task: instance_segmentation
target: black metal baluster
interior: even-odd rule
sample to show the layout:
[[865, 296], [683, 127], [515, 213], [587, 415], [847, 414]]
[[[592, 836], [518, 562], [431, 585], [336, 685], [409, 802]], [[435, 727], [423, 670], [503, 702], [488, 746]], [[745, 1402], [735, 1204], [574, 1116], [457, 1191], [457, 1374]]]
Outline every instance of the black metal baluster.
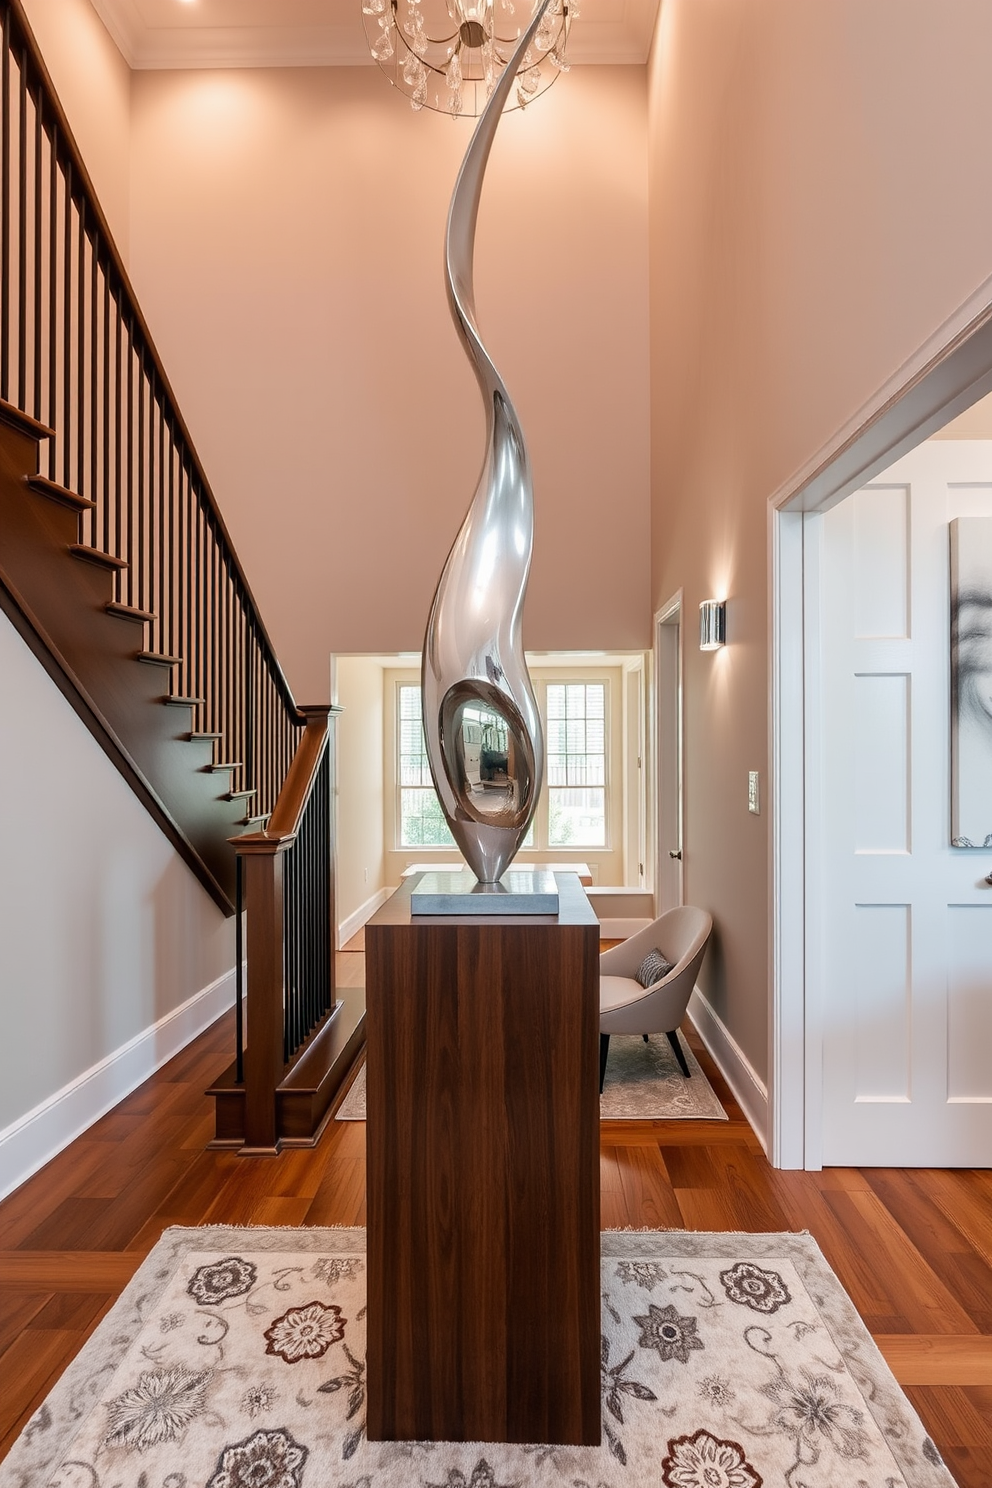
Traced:
[[[167, 623], [166, 578], [169, 568], [169, 556], [166, 543], [166, 520], [167, 516], [165, 470], [165, 425], [161, 401], [156, 401], [156, 416], [158, 431], [158, 493], [159, 515], [159, 592], [157, 633], [159, 650], [167, 654], [173, 654], [168, 650], [166, 627]], [[169, 529], [169, 540], [171, 546], [171, 529]]]
[[236, 985], [235, 1022], [236, 1050], [236, 1060], [235, 1079], [237, 1083], [244, 1083], [244, 1030], [243, 1013], [244, 981], [243, 922], [244, 900], [243, 871], [243, 858], [236, 854], [235, 925], [235, 940], [236, 962], [235, 973]]
[[64, 180], [63, 344], [63, 427], [60, 433], [62, 443], [63, 463], [62, 485], [71, 490], [71, 421], [72, 313], [72, 158], [66, 158]]
[[[49, 264], [48, 268], [49, 318], [47, 343], [48, 357], [48, 398], [47, 421], [52, 427], [56, 426], [58, 401], [57, 376], [57, 344], [58, 248], [58, 184], [59, 178], [58, 155], [59, 134], [57, 122], [53, 122], [49, 140], [50, 155], [49, 166]], [[47, 468], [49, 479], [57, 480], [58, 438], [49, 441]]]
[[88, 495], [85, 488], [86, 396], [86, 221], [86, 211], [87, 203], [85, 193], [81, 188], [77, 218], [77, 286], [78, 302], [76, 308], [76, 368], [77, 388], [76, 430], [77, 442], [76, 465], [76, 484], [73, 488], [80, 495]]
[[306, 994], [304, 1023], [308, 1032], [314, 1026], [316, 1019], [315, 1012], [317, 991], [314, 958], [317, 926], [314, 918], [316, 865], [314, 851], [314, 831], [316, 824], [316, 811], [320, 794], [320, 781], [318, 772], [314, 791], [307, 810], [304, 872], [305, 876], [305, 889], [299, 930], [301, 945], [301, 959], [305, 969], [304, 973]]
[[176, 450], [173, 427], [170, 422], [168, 433], [169, 456], [168, 461], [168, 512], [169, 552], [167, 653], [174, 656], [178, 654], [176, 647], [176, 623], [177, 591], [179, 576], [178, 556], [182, 552], [181, 529], [177, 532], [177, 515], [175, 481]]
[[[154, 369], [150, 372], [146, 371], [144, 382], [147, 389], [147, 427], [146, 431], [147, 449], [147, 544], [148, 602], [147, 607], [150, 612], [156, 612], [156, 587], [157, 529], [155, 506], [156, 483], [154, 421], [155, 413], [154, 386]], [[149, 641], [151, 649], [158, 650], [156, 639], [159, 618], [158, 613], [149, 626]]]
[[189, 696], [199, 697], [203, 684], [201, 675], [202, 659], [201, 637], [199, 637], [199, 614], [202, 608], [199, 596], [204, 570], [201, 560], [201, 514], [193, 485], [193, 472], [186, 473], [189, 480], [189, 507], [192, 542], [189, 558], [189, 584], [193, 602], [190, 608], [190, 642], [192, 646], [192, 674], [193, 685], [189, 690]]
[[[18, 70], [19, 74], [18, 152], [19, 160], [18, 203], [18, 406], [26, 412], [28, 408], [27, 387], [27, 310], [28, 294], [27, 261], [27, 52], [22, 47]], [[8, 122], [5, 115], [4, 127]]]
[[182, 663], [180, 674], [182, 695], [192, 695], [192, 646], [191, 623], [192, 604], [190, 584], [191, 562], [191, 515], [189, 507], [188, 482], [184, 450], [180, 446], [178, 472], [178, 550], [179, 554], [178, 571], [177, 616], [179, 644]]
[[[99, 372], [99, 321], [98, 276], [100, 239], [98, 231], [94, 229], [91, 248], [90, 305], [90, 444], [90, 482], [89, 495], [94, 501], [99, 501], [99, 444], [100, 412], [98, 390], [100, 385]], [[99, 507], [93, 507], [92, 514], [91, 542], [95, 548], [107, 549], [107, 534], [105, 525], [102, 542], [98, 535], [98, 519]]]
[[195, 622], [196, 603], [194, 558], [198, 543], [197, 515], [192, 488], [191, 473], [184, 459], [184, 476], [186, 492], [185, 506], [187, 515], [186, 554], [185, 568], [187, 591], [183, 612], [186, 621], [187, 641], [187, 662], [185, 670], [186, 682], [185, 695], [196, 694], [198, 663], [198, 655]]
[[[115, 426], [114, 435], [115, 447], [114, 462], [115, 544], [114, 551], [117, 557], [123, 557], [123, 529], [122, 514], [124, 498], [123, 485], [123, 409], [122, 364], [123, 318], [121, 298], [119, 294], [114, 297], [115, 317], [115, 354], [114, 387]], [[124, 591], [124, 580], [119, 575], [117, 589], [118, 599]]]
[[103, 364], [102, 487], [104, 546], [117, 556], [120, 550], [113, 545], [110, 500], [111, 437], [110, 432], [111, 404], [110, 374], [111, 362], [110, 313], [110, 260], [109, 256], [103, 268], [103, 328], [102, 332]]
[[137, 608], [148, 611], [151, 601], [146, 602], [145, 567], [146, 539], [145, 496], [145, 420], [144, 416], [146, 375], [142, 347], [139, 351], [137, 359], [137, 431], [136, 442], [137, 464], [136, 480], [137, 492], [137, 533], [136, 544], [137, 566]]
[[126, 432], [126, 505], [127, 527], [127, 581], [128, 603], [136, 607], [136, 564], [134, 490], [134, 364], [135, 358], [132, 323], [129, 318], [127, 326], [127, 375]]
[[[221, 735], [220, 745], [222, 751], [226, 750], [227, 742], [224, 731], [217, 685], [218, 669], [217, 647], [218, 643], [217, 582], [217, 543], [211, 515], [208, 511], [207, 534], [208, 539], [207, 562], [208, 598], [206, 613], [208, 628], [207, 659], [208, 663], [206, 687], [203, 695], [207, 698], [207, 711], [210, 719], [209, 728]], [[222, 752], [221, 759], [227, 759], [227, 754]]]
[[42, 326], [43, 258], [42, 254], [43, 232], [42, 206], [43, 152], [44, 131], [43, 126], [43, 93], [39, 88], [33, 97], [35, 126], [34, 137], [34, 297], [33, 314], [34, 327], [33, 350], [33, 414], [38, 420], [42, 420]]
[[10, 258], [10, 9], [4, 7], [0, 40], [0, 110], [2, 114], [0, 133], [0, 262], [4, 266], [0, 279], [0, 399], [9, 400], [10, 285], [7, 269]]
[[255, 794], [252, 799], [251, 814], [257, 815], [262, 811], [255, 772], [254, 723], [254, 656], [251, 618], [246, 609], [244, 624], [245, 641], [244, 639], [245, 697], [243, 758], [245, 763], [244, 782], [246, 789], [255, 788]]
[[232, 783], [233, 788], [241, 789], [240, 768], [241, 757], [238, 751], [238, 737], [235, 682], [236, 684], [233, 576], [230, 555], [225, 551], [223, 563], [225, 598], [225, 653], [224, 662], [226, 686], [228, 721], [228, 734], [231, 741], [231, 759], [240, 763]]

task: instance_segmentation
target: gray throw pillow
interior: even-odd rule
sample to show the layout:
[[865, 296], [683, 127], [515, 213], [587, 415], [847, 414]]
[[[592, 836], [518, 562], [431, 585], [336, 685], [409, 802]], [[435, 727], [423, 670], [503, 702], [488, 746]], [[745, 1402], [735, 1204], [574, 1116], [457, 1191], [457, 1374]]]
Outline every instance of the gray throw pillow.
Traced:
[[646, 955], [635, 974], [635, 978], [644, 988], [648, 988], [666, 976], [673, 969], [674, 964], [665, 957], [661, 950], [656, 948]]

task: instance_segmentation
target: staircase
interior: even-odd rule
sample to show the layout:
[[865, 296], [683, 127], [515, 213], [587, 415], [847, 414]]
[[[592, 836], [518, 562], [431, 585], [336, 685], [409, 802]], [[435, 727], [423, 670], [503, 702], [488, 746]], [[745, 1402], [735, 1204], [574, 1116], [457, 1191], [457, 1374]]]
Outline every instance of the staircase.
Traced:
[[[238, 1041], [231, 1067], [216, 1087], [219, 1142], [247, 1152], [275, 1152], [284, 1142], [315, 1141], [337, 1086], [364, 1037], [362, 993], [335, 998], [333, 987], [333, 709], [298, 707], [287, 684], [19, 1], [0, 0], [0, 605], [215, 902], [228, 914], [245, 913], [248, 1020], [254, 1038], [244, 1047], [239, 948]], [[306, 1099], [279, 1096], [286, 1081]]]

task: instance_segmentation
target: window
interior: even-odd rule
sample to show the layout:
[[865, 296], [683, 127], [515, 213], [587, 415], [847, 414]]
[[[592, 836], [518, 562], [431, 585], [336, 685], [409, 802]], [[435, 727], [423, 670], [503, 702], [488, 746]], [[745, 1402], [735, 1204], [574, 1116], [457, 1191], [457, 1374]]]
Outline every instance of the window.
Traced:
[[405, 847], [432, 846], [455, 846], [441, 809], [432, 781], [426, 750], [422, 722], [421, 691], [419, 684], [401, 684], [398, 689], [398, 766], [400, 813], [400, 846]]
[[[545, 682], [533, 679], [544, 720], [546, 743], [546, 793], [521, 847], [525, 849], [603, 849], [609, 846], [607, 780], [607, 716], [610, 695], [606, 681]], [[424, 740], [420, 686], [415, 682], [397, 682], [397, 772], [399, 804], [398, 848], [455, 846], [433, 787]], [[489, 742], [483, 736], [493, 724], [479, 714], [480, 771]]]
[[607, 841], [606, 818], [606, 688], [603, 682], [548, 683], [546, 690], [546, 711], [548, 802], [548, 844], [553, 847], [604, 847]]

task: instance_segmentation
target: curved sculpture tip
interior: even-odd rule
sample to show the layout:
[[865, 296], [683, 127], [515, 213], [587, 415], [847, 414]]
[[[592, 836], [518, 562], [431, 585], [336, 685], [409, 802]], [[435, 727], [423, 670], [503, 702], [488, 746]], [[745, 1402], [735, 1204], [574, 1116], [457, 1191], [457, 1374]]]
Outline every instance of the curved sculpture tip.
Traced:
[[498, 883], [527, 835], [543, 781], [544, 745], [539, 715], [523, 652], [520, 622], [533, 548], [533, 496], [530, 466], [519, 420], [502, 380], [480, 337], [474, 303], [474, 240], [484, 174], [504, 104], [550, 0], [543, 0], [512, 54], [475, 129], [456, 182], [447, 223], [445, 262], [449, 307], [483, 394], [487, 425], [486, 456], [475, 496], [446, 562], [433, 601], [425, 637], [422, 672], [423, 718], [428, 759], [441, 806], [456, 842], [481, 883]]

